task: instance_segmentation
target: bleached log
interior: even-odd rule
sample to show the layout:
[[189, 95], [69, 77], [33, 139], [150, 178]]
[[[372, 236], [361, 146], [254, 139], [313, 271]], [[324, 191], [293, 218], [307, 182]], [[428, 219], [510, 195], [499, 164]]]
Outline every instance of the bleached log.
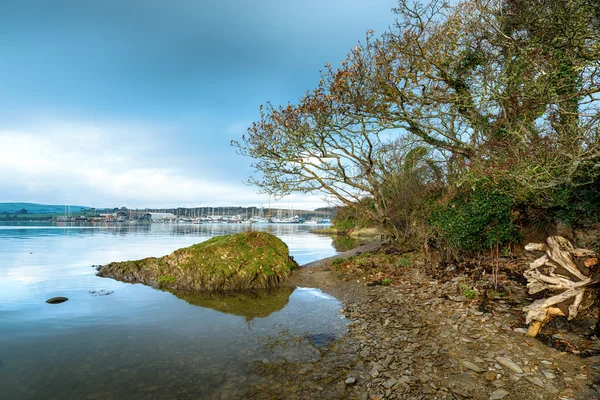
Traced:
[[552, 317], [557, 316], [564, 316], [564, 313], [559, 308], [555, 307], [550, 308], [546, 309], [546, 313], [542, 320], [537, 320], [533, 321], [529, 327], [527, 332], [527, 336], [531, 337], [535, 337], [541, 330], [544, 324], [549, 321]]
[[[539, 333], [545, 323], [555, 316], [566, 316], [571, 320], [578, 315], [586, 292], [592, 284], [597, 283], [600, 279], [584, 275], [575, 262], [575, 257], [590, 257], [596, 254], [592, 251], [585, 249], [574, 249], [573, 245], [565, 238], [557, 236], [547, 238], [547, 244], [533, 243], [526, 246], [527, 250], [545, 251], [545, 255], [531, 262], [529, 268], [523, 273], [528, 282], [528, 291], [532, 294], [538, 293], [544, 290], [559, 292], [549, 298], [538, 300], [523, 308], [526, 313], [526, 323], [531, 324], [527, 334], [533, 337]], [[596, 265], [598, 261], [591, 258], [585, 261], [586, 267]], [[564, 274], [556, 273], [563, 270]]]
[[546, 239], [549, 247], [547, 251], [547, 256], [553, 260], [570, 273], [581, 280], [587, 279], [584, 275], [580, 272], [577, 267], [570, 252], [574, 249], [571, 243], [565, 238], [558, 236], [553, 236]]
[[570, 320], [574, 319], [577, 315], [585, 294], [585, 290], [583, 290], [576, 296], [574, 301], [572, 305], [567, 309], [569, 309], [569, 313], [568, 318]]
[[596, 255], [596, 252], [593, 251], [588, 249], [574, 249], [570, 252], [576, 257], [592, 257]]
[[544, 255], [536, 260], [530, 264], [530, 270], [538, 268], [546, 264], [549, 260], [548, 256], [546, 255]]
[[547, 248], [545, 243], [530, 243], [529, 244], [525, 246], [525, 250], [530, 251], [541, 251], [545, 252]]

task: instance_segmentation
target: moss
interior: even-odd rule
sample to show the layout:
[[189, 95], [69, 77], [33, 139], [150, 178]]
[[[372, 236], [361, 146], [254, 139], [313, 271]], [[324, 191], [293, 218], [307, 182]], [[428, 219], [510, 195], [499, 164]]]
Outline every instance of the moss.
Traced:
[[212, 291], [238, 290], [276, 287], [285, 280], [297, 265], [289, 255], [289, 249], [280, 239], [266, 232], [244, 232], [236, 234], [214, 237], [202, 243], [178, 250], [162, 258], [153, 257], [135, 261], [114, 262], [101, 267], [98, 276], [109, 277], [126, 282], [145, 284], [173, 290]]
[[172, 284], [176, 282], [176, 278], [172, 276], [168, 275], [163, 275], [165, 276], [160, 276], [157, 281], [158, 285], [161, 286]]

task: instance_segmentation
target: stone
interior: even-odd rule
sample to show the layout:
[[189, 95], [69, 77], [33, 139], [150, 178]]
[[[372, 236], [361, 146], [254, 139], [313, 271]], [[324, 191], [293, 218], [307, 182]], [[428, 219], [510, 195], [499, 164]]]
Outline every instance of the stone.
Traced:
[[461, 363], [464, 367], [473, 371], [479, 373], [485, 372], [486, 371], [473, 363], [468, 361], [461, 361]]
[[411, 382], [411, 378], [405, 375], [399, 378], [398, 383], [403, 384], [407, 384]]
[[382, 367], [388, 368], [391, 363], [395, 360], [395, 357], [392, 355], [388, 355], [385, 359], [382, 365], [384, 366]]
[[392, 378], [388, 379], [383, 385], [386, 389], [390, 389], [391, 388], [397, 383], [396, 379]]
[[348, 385], [352, 385], [356, 383], [356, 378], [352, 376], [347, 376], [349, 377], [345, 380], [345, 384]]
[[489, 398], [489, 400], [500, 400], [509, 395], [510, 393], [507, 391], [503, 389], [499, 389], [493, 392], [492, 392]]
[[544, 384], [542, 380], [538, 377], [526, 376], [525, 379], [531, 383], [539, 387], [544, 388]]
[[557, 378], [556, 374], [553, 373], [553, 372], [545, 370], [543, 370], [541, 371], [545, 378], [550, 380], [555, 379]]
[[518, 374], [523, 374], [523, 370], [513, 361], [510, 358], [506, 357], [496, 357], [495, 359], [503, 366], [509, 369]]

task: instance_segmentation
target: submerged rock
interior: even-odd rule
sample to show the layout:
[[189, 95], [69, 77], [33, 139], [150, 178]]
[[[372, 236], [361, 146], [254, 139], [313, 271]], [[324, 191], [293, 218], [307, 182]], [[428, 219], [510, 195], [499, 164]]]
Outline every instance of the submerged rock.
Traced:
[[243, 232], [241, 233], [214, 237], [204, 242], [177, 250], [171, 254], [160, 258], [153, 257], [135, 261], [115, 262], [99, 267], [98, 276], [116, 279], [124, 282], [145, 284], [171, 290], [204, 291], [226, 291], [278, 287], [298, 264], [289, 255], [288, 246], [278, 238], [266, 232]]

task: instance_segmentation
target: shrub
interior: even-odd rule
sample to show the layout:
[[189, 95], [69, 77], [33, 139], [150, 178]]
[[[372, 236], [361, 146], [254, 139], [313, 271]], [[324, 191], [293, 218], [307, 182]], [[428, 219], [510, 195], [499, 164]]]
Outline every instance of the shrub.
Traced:
[[490, 181], [485, 180], [477, 183], [474, 187], [461, 191], [445, 202], [433, 206], [427, 220], [428, 224], [433, 227], [447, 249], [454, 252], [472, 254], [504, 244], [517, 241], [519, 237], [517, 226], [513, 221], [512, 212], [515, 206], [515, 200], [505, 192], [505, 188]]

